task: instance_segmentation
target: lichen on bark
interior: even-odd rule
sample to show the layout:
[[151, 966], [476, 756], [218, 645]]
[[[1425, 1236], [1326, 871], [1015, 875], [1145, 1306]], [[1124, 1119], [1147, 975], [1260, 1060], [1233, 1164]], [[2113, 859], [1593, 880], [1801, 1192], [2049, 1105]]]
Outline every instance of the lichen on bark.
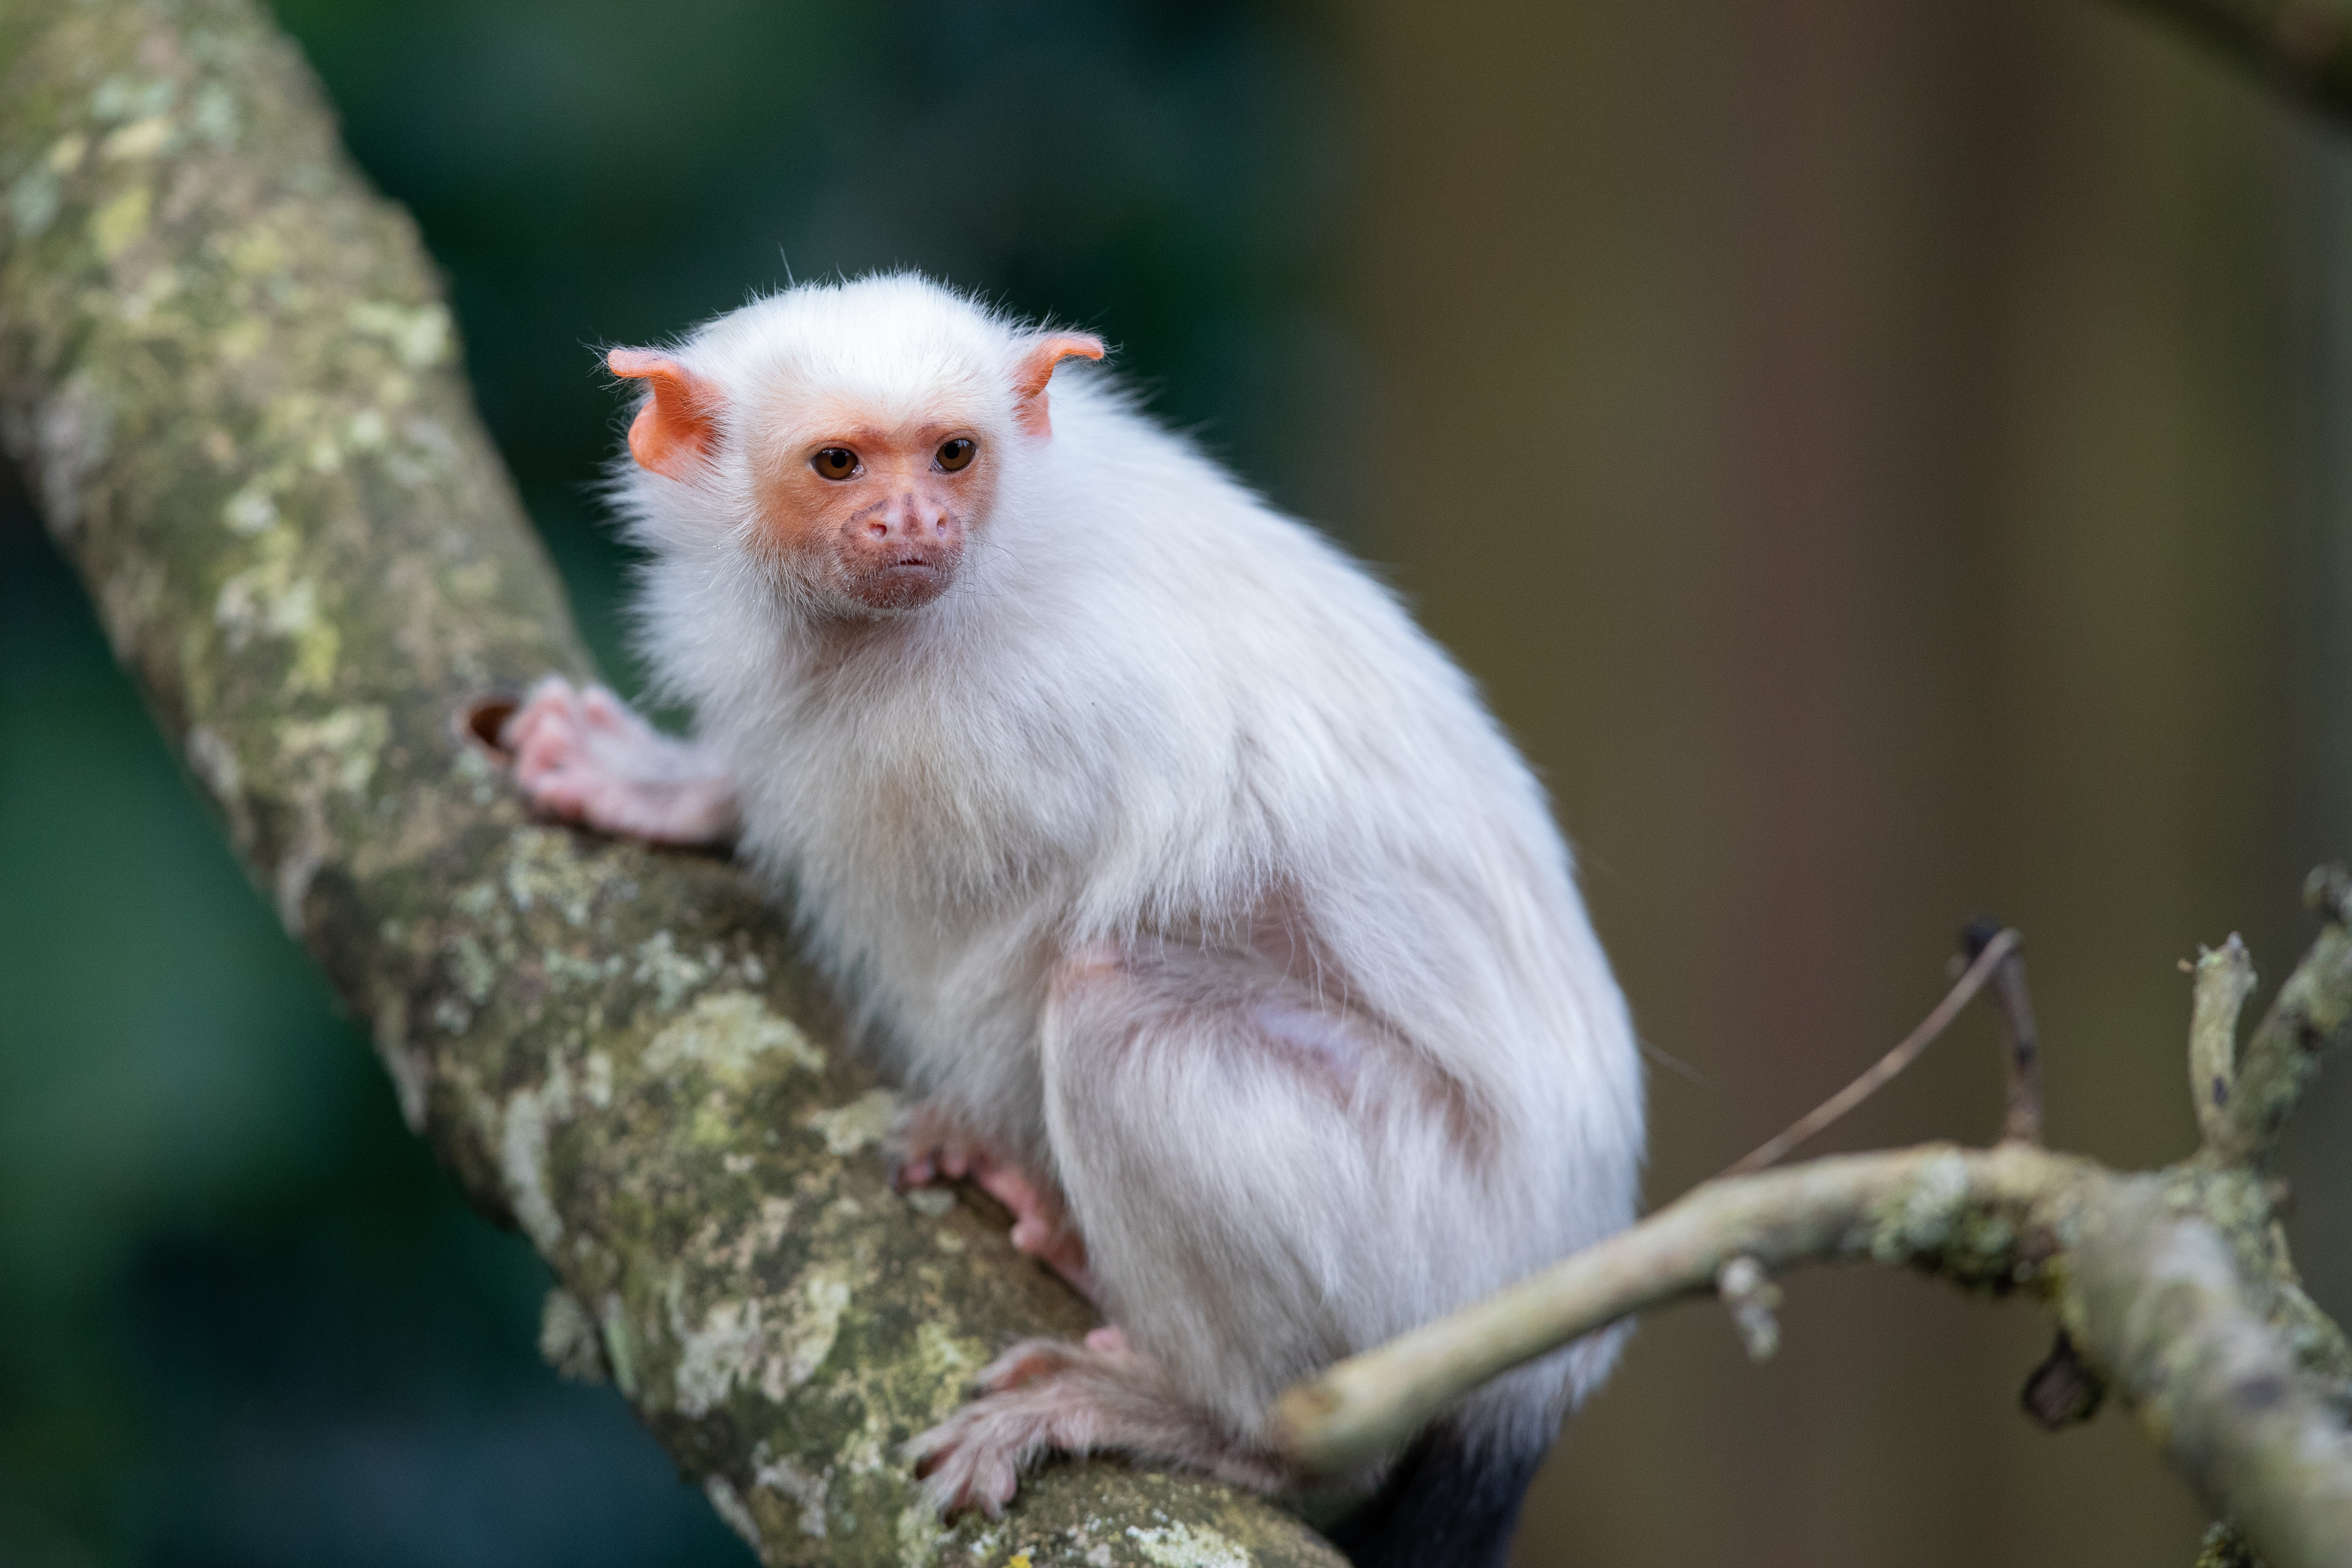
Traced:
[[261, 890], [371, 1030], [406, 1113], [488, 1215], [523, 1229], [557, 1276], [543, 1340], [567, 1373], [606, 1376], [769, 1563], [1335, 1563], [1337, 1555], [1286, 1513], [1205, 1481], [1091, 1463], [1050, 1468], [1003, 1521], [939, 1525], [898, 1456], [898, 1445], [955, 1405], [974, 1369], [1018, 1334], [1082, 1331], [1087, 1309], [1011, 1247], [978, 1199], [891, 1193], [877, 1145], [892, 1098], [839, 1043], [839, 1019], [759, 892], [730, 864], [535, 824], [456, 717], [469, 698], [589, 668], [553, 575], [471, 406], [450, 316], [411, 222], [360, 178], [297, 52], [244, 0], [55, 0], [0, 14], [0, 434], [31, 475], [47, 523], [89, 587], [110, 640]]

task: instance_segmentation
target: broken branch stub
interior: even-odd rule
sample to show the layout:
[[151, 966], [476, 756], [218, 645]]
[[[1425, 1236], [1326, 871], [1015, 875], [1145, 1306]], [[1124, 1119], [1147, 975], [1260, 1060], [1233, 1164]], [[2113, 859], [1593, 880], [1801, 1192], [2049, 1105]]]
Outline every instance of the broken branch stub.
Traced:
[[2189, 1058], [2191, 1100], [2208, 1157], [2229, 1166], [2244, 1163], [2252, 1152], [2246, 1145], [2247, 1131], [2232, 1110], [2237, 1073], [2237, 1025], [2246, 1000], [2255, 987], [2256, 978], [2250, 954], [2235, 932], [2219, 948], [2203, 951], [2193, 966], [2194, 986], [2192, 996]]

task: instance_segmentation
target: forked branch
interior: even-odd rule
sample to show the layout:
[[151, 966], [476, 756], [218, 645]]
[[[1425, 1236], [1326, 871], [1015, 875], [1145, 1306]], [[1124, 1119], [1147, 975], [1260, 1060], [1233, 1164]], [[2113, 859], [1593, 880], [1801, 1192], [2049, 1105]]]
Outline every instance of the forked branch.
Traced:
[[[1334, 1473], [1388, 1451], [1482, 1381], [1648, 1308], [1716, 1293], [1748, 1316], [1764, 1278], [1805, 1264], [1864, 1261], [1912, 1268], [1977, 1291], [2032, 1294], [2056, 1316], [2075, 1390], [2045, 1389], [2036, 1415], [2053, 1426], [2088, 1416], [2102, 1382], [2120, 1392], [2178, 1468], [2273, 1568], [2338, 1568], [2352, 1561], [2352, 1445], [2341, 1396], [2352, 1362], [2340, 1331], [2301, 1290], [2260, 1167], [2325, 1047], [2340, 1040], [2352, 1018], [2352, 943], [2345, 926], [2352, 881], [2335, 870], [2315, 874], [2311, 900], [2329, 919], [2238, 1061], [2233, 1026], [2253, 976], [2236, 938], [2200, 960], [2191, 1050], [2205, 1148], [2188, 1163], [2135, 1175], [2035, 1146], [2021, 1133], [2038, 1123], [2038, 1098], [2019, 1089], [2032, 1035], [2020, 973], [2010, 1005], [2011, 1136], [1987, 1151], [1942, 1145], [1833, 1158], [1707, 1182], [1632, 1228], [1469, 1309], [1344, 1363], [1284, 1395], [1273, 1415], [1279, 1444], [1304, 1468]], [[1889, 1059], [1898, 1068], [2014, 950], [1988, 942], [1962, 984]], [[1864, 1085], [1892, 1077], [1884, 1060]]]

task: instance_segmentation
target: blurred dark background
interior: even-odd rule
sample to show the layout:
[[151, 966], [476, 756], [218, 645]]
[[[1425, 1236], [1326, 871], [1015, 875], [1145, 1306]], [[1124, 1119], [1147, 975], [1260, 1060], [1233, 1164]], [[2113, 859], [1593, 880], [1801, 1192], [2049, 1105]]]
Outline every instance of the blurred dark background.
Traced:
[[[288, 0], [278, 10], [327, 81], [360, 163], [414, 213], [449, 277], [482, 405], [617, 683], [635, 684], [616, 614], [624, 567], [587, 490], [617, 428], [593, 347], [656, 338], [786, 279], [907, 263], [1112, 338], [1127, 373], [1256, 484], [1381, 564], [1478, 677], [1550, 781], [1655, 1065], [1654, 1203], [1708, 1174], [1828, 1093], [1933, 1003], [1958, 923], [1988, 908], [2024, 927], [2048, 1049], [2052, 1139], [2126, 1164], [2166, 1161], [2188, 1146], [2181, 956], [2239, 928], [2273, 981], [2306, 940], [2301, 871], [2352, 847], [2352, 190], [2346, 138], [2132, 13], [2080, 0], [1475, 0], [1453, 5], [1031, 4]], [[532, 1348], [544, 1274], [523, 1243], [481, 1224], [404, 1131], [372, 1055], [229, 860], [15, 486], [0, 476], [0, 1564], [739, 1564], [750, 1559], [608, 1391], [560, 1384]], [[1753, 1369], [1711, 1310], [1661, 1316], [1562, 1445], [1530, 1508], [1520, 1564], [2187, 1564], [2203, 1521], [2124, 1417], [2048, 1438], [2015, 1409], [2046, 1323], [1907, 1279], [1849, 1271], [1792, 1280], [1781, 1358]], [[2000, 1092], [1989, 1026], [1976, 1018], [1822, 1147], [1990, 1133]], [[2352, 1311], [2351, 1063], [2301, 1119], [2295, 1235], [2322, 1300]]]

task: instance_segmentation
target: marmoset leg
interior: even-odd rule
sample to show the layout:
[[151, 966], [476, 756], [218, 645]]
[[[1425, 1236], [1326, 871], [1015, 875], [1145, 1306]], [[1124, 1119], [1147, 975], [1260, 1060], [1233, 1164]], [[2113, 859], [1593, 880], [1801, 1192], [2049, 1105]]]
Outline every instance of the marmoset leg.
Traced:
[[1414, 1276], [1431, 1266], [1398, 1210], [1416, 1204], [1383, 1201], [1370, 1177], [1393, 1155], [1427, 1156], [1444, 1114], [1379, 1025], [1319, 999], [1258, 956], [1138, 944], [1093, 951], [1066, 962], [1056, 978], [1041, 1038], [1049, 1139], [1108, 1317], [1118, 1327], [1080, 1345], [1034, 1340], [1015, 1347], [982, 1377], [980, 1396], [910, 1446], [940, 1505], [996, 1510], [1013, 1493], [1020, 1469], [1045, 1451], [1117, 1450], [1185, 1466], [1261, 1489], [1284, 1485], [1286, 1470], [1263, 1443], [1263, 1412], [1280, 1389], [1419, 1311], [1425, 1291]]
[[739, 824], [734, 784], [706, 748], [662, 735], [600, 685], [577, 689], [561, 677], [549, 677], [502, 729], [501, 742], [514, 754], [516, 781], [535, 806], [553, 816], [614, 834], [678, 845], [713, 845], [731, 838]]

